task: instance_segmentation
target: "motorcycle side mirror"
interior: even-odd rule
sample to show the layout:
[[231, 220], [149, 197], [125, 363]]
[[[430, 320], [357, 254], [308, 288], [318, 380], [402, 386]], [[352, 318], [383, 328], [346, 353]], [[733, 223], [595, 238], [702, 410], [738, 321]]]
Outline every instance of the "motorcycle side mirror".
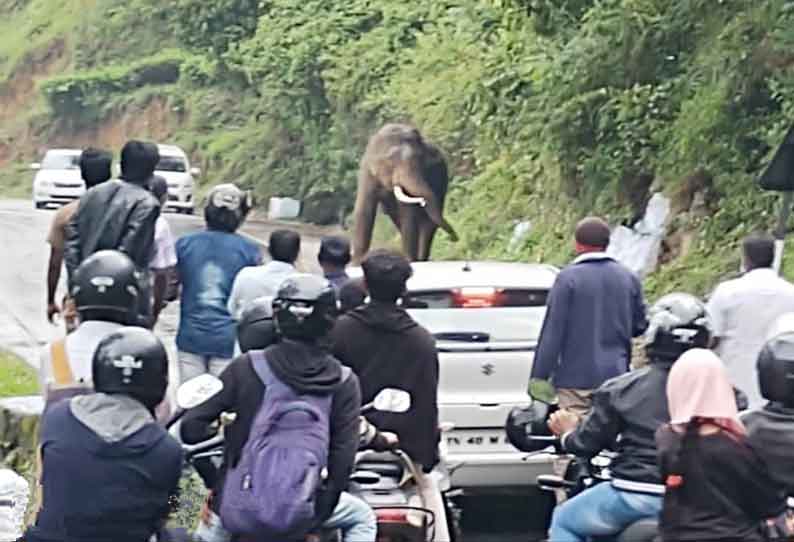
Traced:
[[377, 394], [373, 402], [373, 408], [378, 411], [384, 412], [403, 413], [409, 410], [411, 406], [411, 397], [409, 393], [403, 390], [392, 388], [386, 388]]
[[188, 410], [197, 407], [219, 393], [223, 388], [223, 384], [221, 380], [210, 374], [204, 374], [187, 381], [178, 387], [176, 394], [176, 402], [180, 409]]

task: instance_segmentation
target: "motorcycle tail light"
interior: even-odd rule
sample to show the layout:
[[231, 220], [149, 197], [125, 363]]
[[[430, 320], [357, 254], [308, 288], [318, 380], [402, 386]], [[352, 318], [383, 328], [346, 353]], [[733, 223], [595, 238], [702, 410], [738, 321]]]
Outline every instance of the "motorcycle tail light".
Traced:
[[396, 509], [380, 508], [375, 511], [378, 522], [391, 523], [408, 523], [408, 511], [403, 509]]

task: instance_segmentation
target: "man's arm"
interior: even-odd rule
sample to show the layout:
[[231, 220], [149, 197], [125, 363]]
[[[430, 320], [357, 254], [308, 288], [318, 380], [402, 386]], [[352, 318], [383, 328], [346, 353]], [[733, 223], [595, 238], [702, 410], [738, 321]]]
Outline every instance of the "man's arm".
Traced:
[[221, 375], [220, 379], [224, 385], [220, 392], [200, 405], [188, 411], [182, 421], [180, 431], [182, 439], [186, 444], [196, 444], [204, 441], [213, 436], [214, 432], [210, 430], [210, 426], [217, 420], [222, 412], [232, 412], [234, 408], [234, 400], [236, 392], [233, 374], [233, 367], [229, 366]]
[[153, 317], [152, 326], [156, 325], [160, 313], [165, 305], [165, 299], [168, 286], [168, 281], [172, 268], [168, 268], [164, 269], [158, 269], [153, 271], [154, 275], [153, 294]]
[[227, 308], [233, 320], [238, 321], [241, 315], [242, 306], [242, 299], [244, 287], [243, 284], [245, 280], [244, 276], [241, 277], [245, 269], [244, 267], [237, 275], [234, 280], [228, 302]]
[[125, 230], [119, 242], [118, 250], [128, 255], [139, 269], [148, 269], [152, 254], [154, 242], [156, 221], [160, 213], [160, 206], [154, 201], [153, 196], [149, 196], [153, 201], [138, 201], [132, 210], [128, 217]]
[[325, 520], [331, 513], [338, 502], [339, 494], [347, 487], [350, 475], [353, 469], [355, 457], [359, 442], [359, 418], [361, 406], [361, 396], [358, 379], [354, 373], [350, 372], [349, 376], [335, 395], [332, 406], [328, 466], [328, 490], [319, 495], [318, 504], [318, 519]]
[[644, 299], [642, 284], [638, 278], [632, 274], [633, 290], [633, 323], [632, 336], [637, 337], [641, 336], [647, 330], [649, 323], [647, 319], [646, 306]]
[[707, 303], [707, 310], [711, 323], [713, 335], [713, 340], [711, 348], [718, 352], [719, 344], [725, 332], [725, 316], [726, 298], [724, 290], [721, 286], [717, 286]]
[[567, 330], [569, 305], [571, 300], [571, 286], [564, 277], [558, 277], [549, 294], [547, 310], [532, 367], [531, 379], [537, 379], [546, 380], [550, 379], [558, 365]]
[[82, 261], [82, 245], [79, 226], [80, 222], [81, 212], [84, 206], [84, 202], [82, 199], [78, 208], [66, 226], [66, 238], [64, 256], [66, 266], [69, 292], [71, 290], [72, 282], [75, 272]]
[[48, 321], [52, 323], [55, 314], [59, 314], [62, 310], [57, 303], [55, 296], [60, 278], [62, 265], [64, 258], [64, 249], [51, 246], [47, 277], [47, 313]]
[[619, 416], [612, 406], [610, 393], [602, 387], [597, 390], [593, 397], [593, 406], [588, 414], [581, 423], [555, 423], [558, 414], [563, 418], [566, 414], [555, 413], [550, 424], [553, 431], [561, 437], [561, 445], [565, 451], [581, 457], [593, 457], [603, 450], [611, 447], [616, 441], [621, 429], [621, 421]]

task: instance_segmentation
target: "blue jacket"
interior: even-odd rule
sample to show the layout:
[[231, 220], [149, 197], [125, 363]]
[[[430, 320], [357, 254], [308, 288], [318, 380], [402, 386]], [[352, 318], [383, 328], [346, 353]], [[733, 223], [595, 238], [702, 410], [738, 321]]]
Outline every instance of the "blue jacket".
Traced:
[[603, 253], [590, 253], [581, 256], [559, 274], [549, 295], [548, 307], [531, 373], [533, 379], [552, 379], [556, 388], [597, 389], [603, 382], [628, 371], [631, 355], [631, 340], [644, 332], [648, 325], [646, 315], [641, 283], [631, 271]]

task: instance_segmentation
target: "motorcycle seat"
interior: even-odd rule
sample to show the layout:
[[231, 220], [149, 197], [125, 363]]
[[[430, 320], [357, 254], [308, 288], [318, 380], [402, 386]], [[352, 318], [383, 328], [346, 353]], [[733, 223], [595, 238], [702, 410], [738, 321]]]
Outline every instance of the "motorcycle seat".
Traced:
[[403, 467], [401, 464], [394, 462], [368, 462], [361, 462], [356, 464], [356, 470], [369, 471], [376, 473], [383, 477], [401, 479], [403, 475]]
[[649, 518], [635, 522], [622, 532], [617, 538], [617, 542], [654, 542], [659, 535], [659, 524], [657, 519]]

